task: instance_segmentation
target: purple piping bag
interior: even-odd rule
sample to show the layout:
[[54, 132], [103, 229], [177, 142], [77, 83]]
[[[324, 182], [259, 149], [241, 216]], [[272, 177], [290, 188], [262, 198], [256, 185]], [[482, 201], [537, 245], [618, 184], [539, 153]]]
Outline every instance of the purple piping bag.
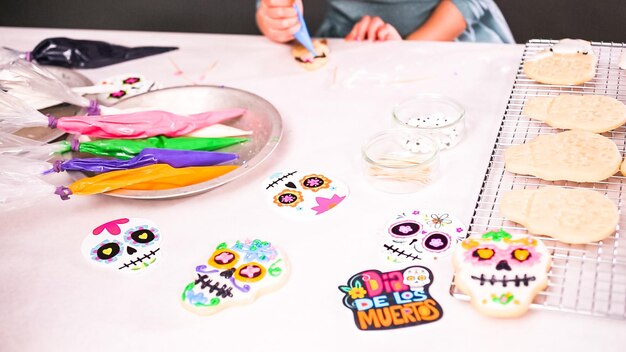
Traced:
[[167, 164], [175, 168], [179, 168], [197, 166], [208, 166], [220, 164], [238, 159], [238, 154], [216, 152], [176, 150], [152, 148], [145, 148], [133, 158], [127, 160], [96, 158], [76, 158], [68, 160], [58, 160], [53, 164], [53, 168], [45, 173], [68, 171], [80, 171], [100, 173], [118, 170], [137, 168], [154, 164]]

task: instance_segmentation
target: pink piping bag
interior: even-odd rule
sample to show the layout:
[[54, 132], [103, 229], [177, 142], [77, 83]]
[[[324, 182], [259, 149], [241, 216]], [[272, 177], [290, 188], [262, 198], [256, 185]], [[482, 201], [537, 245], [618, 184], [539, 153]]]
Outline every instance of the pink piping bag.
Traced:
[[0, 90], [0, 131], [11, 132], [27, 127], [45, 127], [56, 128], [72, 134], [82, 134], [102, 138], [117, 138], [128, 139], [145, 138], [160, 135], [171, 137], [182, 136], [198, 129], [216, 124], [243, 115], [247, 110], [239, 108], [220, 111], [211, 111], [187, 116], [175, 114], [163, 111], [147, 111], [125, 114], [94, 116], [80, 116], [56, 118], [51, 116], [46, 116], [11, 95]]
[[88, 117], [82, 116], [50, 118], [48, 126], [52, 128], [57, 128], [72, 134], [81, 134], [101, 138], [114, 138], [129, 139], [146, 138], [159, 135], [170, 137], [182, 136], [201, 128], [213, 125], [246, 114], [246, 109], [236, 108], [227, 110], [211, 111], [185, 116], [157, 110], [115, 115], [92, 116]]

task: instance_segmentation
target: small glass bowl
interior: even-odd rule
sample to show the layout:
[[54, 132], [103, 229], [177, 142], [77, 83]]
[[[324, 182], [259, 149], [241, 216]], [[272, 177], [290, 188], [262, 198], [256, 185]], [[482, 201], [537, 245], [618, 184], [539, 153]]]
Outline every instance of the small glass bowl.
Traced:
[[363, 171], [366, 177], [375, 188], [392, 193], [407, 193], [416, 192], [432, 182], [436, 175], [439, 165], [439, 147], [437, 142], [427, 134], [421, 132], [404, 129], [396, 129], [381, 132], [372, 136], [362, 149]]
[[452, 148], [460, 142], [463, 136], [465, 128], [465, 111], [463, 107], [453, 100], [445, 96], [436, 94], [420, 94], [393, 107], [393, 117], [395, 122], [401, 127], [426, 133], [436, 140], [441, 150]]

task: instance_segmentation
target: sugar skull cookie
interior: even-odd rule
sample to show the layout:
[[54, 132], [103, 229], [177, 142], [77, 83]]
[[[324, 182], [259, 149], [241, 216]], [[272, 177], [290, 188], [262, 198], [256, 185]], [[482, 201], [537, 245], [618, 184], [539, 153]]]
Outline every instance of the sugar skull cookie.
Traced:
[[219, 244], [205, 263], [196, 266], [192, 281], [187, 284], [183, 291], [181, 300], [185, 309], [201, 315], [210, 315], [230, 306], [250, 303], [263, 294], [280, 288], [286, 281], [289, 275], [289, 267], [286, 258], [283, 253], [269, 242], [256, 239]]
[[439, 259], [452, 253], [457, 244], [461, 242], [467, 235], [466, 227], [452, 214], [446, 211], [439, 211], [424, 209], [415, 209], [403, 212], [396, 216], [387, 223], [383, 230], [381, 250], [387, 260], [396, 263], [418, 263], [424, 261]]
[[326, 64], [328, 59], [329, 49], [328, 45], [327, 40], [324, 39], [320, 40], [313, 40], [312, 43], [315, 51], [317, 55], [315, 56], [310, 52], [303, 46], [298, 44], [293, 46], [292, 51], [292, 55], [298, 64], [299, 64], [306, 69], [312, 71], [320, 68]]
[[82, 246], [82, 252], [87, 260], [103, 268], [127, 273], [142, 272], [153, 267], [158, 261], [163, 235], [155, 223], [147, 219], [135, 218], [121, 218], [107, 222], [96, 227], [91, 232], [84, 240]]
[[125, 74], [107, 78], [100, 83], [103, 85], [108, 85], [117, 89], [109, 93], [99, 95], [99, 100], [105, 103], [113, 104], [123, 99], [136, 95], [150, 91], [155, 87], [155, 81], [149, 80], [144, 75], [134, 74]]
[[525, 62], [523, 68], [526, 75], [531, 78], [541, 83], [560, 85], [577, 85], [582, 84], [593, 79], [595, 75], [597, 60], [589, 42], [582, 40], [563, 39], [548, 49], [540, 52], [529, 58]]
[[525, 235], [512, 235], [502, 230], [486, 233], [479, 237], [472, 236], [463, 241], [454, 253], [453, 260], [456, 271], [455, 278], [455, 283], [458, 289], [470, 296], [473, 307], [483, 314], [494, 317], [516, 317], [524, 314], [536, 295], [547, 287], [548, 281], [548, 273], [551, 263], [551, 255], [541, 240]]
[[349, 189], [344, 183], [325, 173], [313, 172], [290, 171], [292, 172], [279, 172], [272, 174], [269, 178], [265, 180], [263, 186], [265, 190], [266, 198], [271, 207], [288, 216], [299, 218], [313, 217], [330, 211], [342, 202], [349, 195]]

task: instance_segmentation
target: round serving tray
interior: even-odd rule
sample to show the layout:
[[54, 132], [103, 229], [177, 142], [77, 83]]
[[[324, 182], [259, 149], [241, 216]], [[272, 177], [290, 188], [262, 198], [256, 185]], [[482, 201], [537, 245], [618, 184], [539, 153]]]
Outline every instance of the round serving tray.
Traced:
[[[276, 108], [266, 100], [252, 93], [238, 89], [219, 86], [205, 86], [198, 85], [167, 88], [145, 93], [125, 99], [114, 105], [115, 108], [128, 109], [143, 108], [153, 110], [163, 110], [181, 114], [189, 114], [212, 110], [219, 110], [235, 108], [246, 108], [247, 112], [240, 117], [225, 122], [224, 124], [244, 130], [253, 131], [248, 142], [221, 149], [219, 151], [239, 154], [239, 159], [229, 164], [241, 166], [231, 172], [217, 178], [201, 183], [189, 186], [166, 190], [147, 191], [143, 190], [117, 190], [104, 194], [116, 197], [142, 199], [160, 199], [184, 197], [205, 192], [229, 182], [233, 181], [242, 176], [264, 161], [273, 151], [279, 143], [282, 132], [282, 119]], [[88, 176], [82, 173], [72, 172], [72, 176], [77, 179]], [[73, 153], [73, 157], [85, 157], [88, 155]]]

